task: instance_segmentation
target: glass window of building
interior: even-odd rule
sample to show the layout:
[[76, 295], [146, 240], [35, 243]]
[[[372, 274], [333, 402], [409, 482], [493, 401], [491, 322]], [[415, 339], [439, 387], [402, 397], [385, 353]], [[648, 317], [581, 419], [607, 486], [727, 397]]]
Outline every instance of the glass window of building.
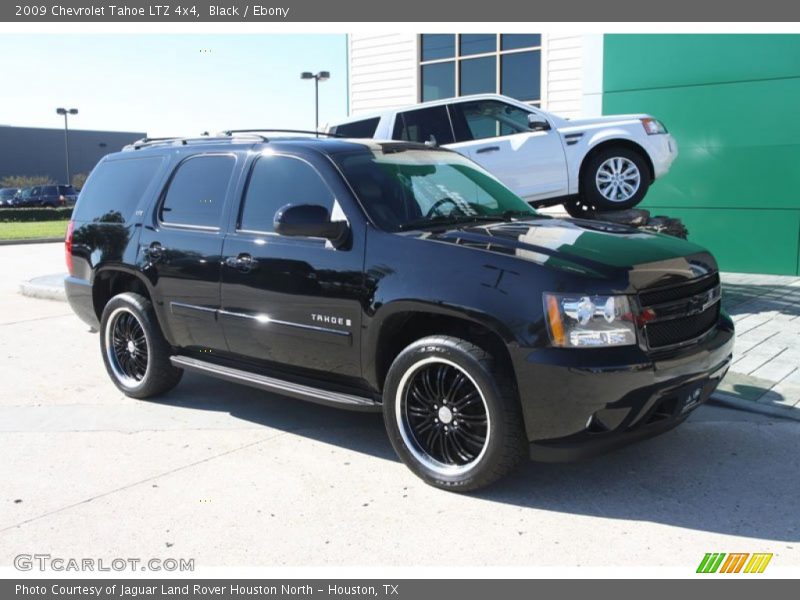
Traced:
[[481, 93], [500, 93], [536, 106], [541, 106], [541, 34], [421, 34], [420, 39], [420, 101], [428, 101]]

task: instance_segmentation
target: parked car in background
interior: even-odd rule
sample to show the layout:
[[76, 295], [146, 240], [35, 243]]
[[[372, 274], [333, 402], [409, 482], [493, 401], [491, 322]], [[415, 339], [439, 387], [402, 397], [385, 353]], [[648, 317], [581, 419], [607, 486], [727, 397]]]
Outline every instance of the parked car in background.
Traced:
[[13, 200], [16, 195], [20, 192], [20, 188], [0, 188], [0, 207], [9, 207], [13, 206]]
[[12, 199], [13, 207], [28, 207], [35, 206], [34, 201], [35, 199], [33, 195], [34, 187], [27, 187], [19, 190], [18, 194]]
[[14, 206], [25, 207], [56, 207], [73, 206], [77, 199], [77, 193], [72, 185], [55, 184], [25, 188], [19, 193], [14, 201]]
[[328, 127], [328, 132], [346, 137], [389, 139], [435, 144], [450, 148], [470, 158], [492, 173], [516, 193], [534, 206], [541, 207], [563, 203], [572, 216], [580, 216], [587, 210], [622, 210], [635, 206], [644, 198], [652, 182], [667, 173], [678, 152], [677, 144], [661, 122], [647, 114], [618, 115], [568, 120], [508, 97], [495, 94], [483, 94], [424, 103], [404, 108], [388, 110], [369, 117], [358, 116]]

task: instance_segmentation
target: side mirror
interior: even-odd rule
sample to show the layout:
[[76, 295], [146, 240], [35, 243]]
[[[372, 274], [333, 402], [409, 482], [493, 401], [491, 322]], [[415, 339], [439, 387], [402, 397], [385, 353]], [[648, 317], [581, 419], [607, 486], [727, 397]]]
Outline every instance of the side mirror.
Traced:
[[278, 210], [274, 219], [274, 229], [277, 234], [287, 236], [314, 237], [328, 239], [336, 246], [341, 244], [345, 239], [350, 229], [346, 221], [331, 221], [329, 212], [324, 206], [308, 204], [299, 205], [287, 205]]
[[549, 123], [546, 119], [536, 114], [532, 113], [528, 115], [528, 126], [531, 131], [546, 131], [552, 129]]

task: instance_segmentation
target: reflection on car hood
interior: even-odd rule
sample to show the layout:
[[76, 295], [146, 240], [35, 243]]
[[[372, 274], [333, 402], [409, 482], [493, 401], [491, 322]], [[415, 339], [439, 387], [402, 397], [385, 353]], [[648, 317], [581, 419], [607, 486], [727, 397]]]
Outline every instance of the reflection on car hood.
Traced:
[[531, 220], [452, 227], [415, 233], [419, 238], [442, 243], [449, 243], [506, 255], [552, 268], [603, 278], [617, 277], [621, 271], [630, 272], [631, 283], [637, 288], [669, 284], [706, 275], [717, 270], [716, 262], [706, 250], [692, 243], [669, 236], [643, 232], [627, 226], [599, 221], [557, 219], [542, 217]]

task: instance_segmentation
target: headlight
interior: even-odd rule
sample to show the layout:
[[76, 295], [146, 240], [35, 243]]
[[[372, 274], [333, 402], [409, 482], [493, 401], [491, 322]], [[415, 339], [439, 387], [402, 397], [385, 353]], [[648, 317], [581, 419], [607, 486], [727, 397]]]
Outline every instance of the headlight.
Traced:
[[641, 122], [647, 134], [650, 135], [663, 134], [667, 133], [667, 130], [663, 123], [656, 119], [652, 118], [642, 118]]
[[583, 296], [575, 294], [547, 294], [543, 295], [546, 320], [551, 341], [554, 346], [578, 348], [636, 345], [636, 330], [628, 296]]

